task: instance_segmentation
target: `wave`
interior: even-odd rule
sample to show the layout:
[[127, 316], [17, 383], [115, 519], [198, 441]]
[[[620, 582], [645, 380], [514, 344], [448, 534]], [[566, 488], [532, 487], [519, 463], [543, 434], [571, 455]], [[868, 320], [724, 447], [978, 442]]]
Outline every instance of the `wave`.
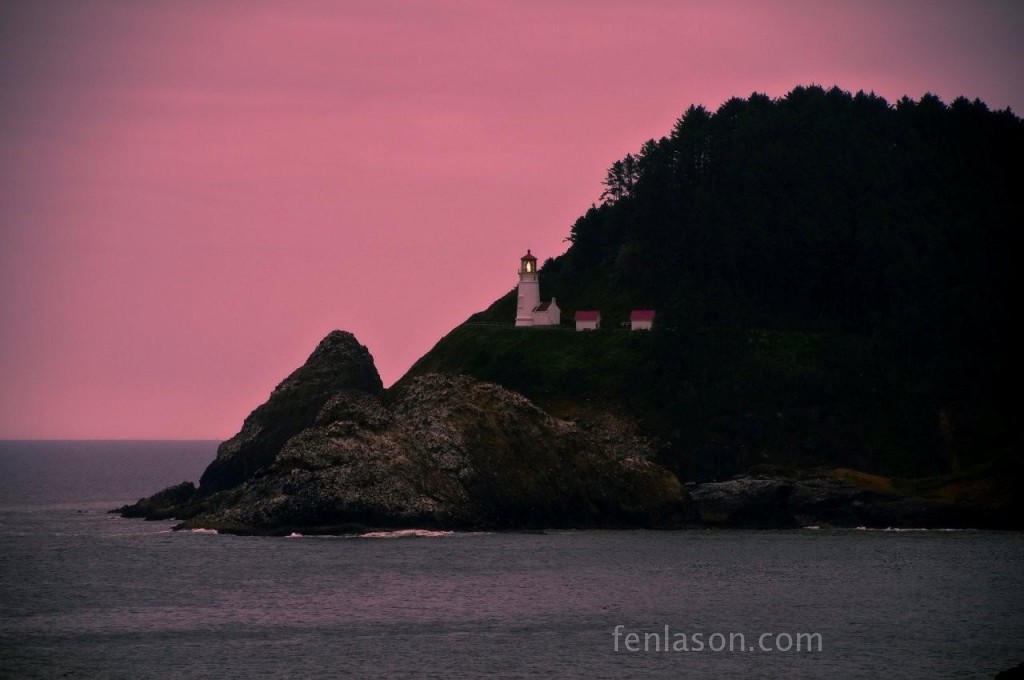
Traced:
[[197, 534], [219, 535], [219, 531], [214, 529], [198, 528], [188, 530], [192, 533]]
[[384, 531], [364, 533], [359, 536], [361, 538], [395, 538], [418, 537], [435, 537], [451, 535], [455, 532], [449, 531], [436, 531], [421, 529], [406, 529], [404, 530]]
[[859, 526], [852, 529], [858, 531], [885, 532], [897, 533], [920, 532], [951, 532], [972, 531], [972, 529], [950, 528], [936, 528], [914, 527], [873, 527]]

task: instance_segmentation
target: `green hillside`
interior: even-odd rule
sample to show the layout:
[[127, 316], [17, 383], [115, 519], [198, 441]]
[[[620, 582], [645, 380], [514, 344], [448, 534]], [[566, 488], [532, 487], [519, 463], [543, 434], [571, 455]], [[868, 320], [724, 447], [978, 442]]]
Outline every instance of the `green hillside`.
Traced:
[[[721, 477], [757, 464], [848, 466], [888, 474], [923, 476], [989, 468], [1017, 470], [1020, 442], [1011, 395], [1020, 374], [1013, 325], [1020, 274], [1013, 262], [1015, 233], [1024, 223], [1024, 196], [1015, 182], [1024, 153], [1024, 123], [1010, 111], [991, 111], [981, 102], [959, 98], [948, 105], [932, 95], [890, 104], [876, 95], [802, 86], [776, 101], [760, 94], [729, 100], [715, 112], [691, 106], [666, 137], [651, 140], [609, 168], [604, 195], [569, 230], [570, 249], [541, 268], [542, 297], [556, 296], [567, 321], [578, 308], [600, 308], [606, 330], [582, 335], [569, 330], [513, 329], [514, 290], [455, 330], [411, 369], [410, 376], [433, 370], [465, 373], [504, 384], [566, 413], [601, 408], [632, 414], [649, 433], [665, 441], [663, 462], [690, 480]], [[618, 330], [632, 308], [657, 309], [656, 330], [645, 334]]]

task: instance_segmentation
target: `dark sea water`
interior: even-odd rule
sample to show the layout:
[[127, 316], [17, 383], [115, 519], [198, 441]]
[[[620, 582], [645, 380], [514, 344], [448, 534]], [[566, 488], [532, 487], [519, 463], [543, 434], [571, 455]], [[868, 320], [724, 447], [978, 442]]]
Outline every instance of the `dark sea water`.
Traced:
[[[0, 442], [0, 676], [13, 678], [488, 677], [986, 678], [1024, 661], [1024, 536], [1012, 533], [916, 531], [599, 531], [538, 534], [447, 534], [414, 536], [254, 538], [171, 531], [172, 523], [121, 519], [105, 511], [185, 479], [196, 480], [216, 450], [213, 442]], [[689, 651], [665, 651], [666, 625], [669, 645], [680, 649], [685, 634]], [[797, 639], [811, 643], [813, 651], [796, 651]]]

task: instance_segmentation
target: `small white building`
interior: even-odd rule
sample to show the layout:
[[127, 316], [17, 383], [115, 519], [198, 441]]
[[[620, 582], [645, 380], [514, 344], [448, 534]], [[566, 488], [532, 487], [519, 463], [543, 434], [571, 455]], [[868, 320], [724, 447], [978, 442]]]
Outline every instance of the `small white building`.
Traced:
[[519, 279], [517, 295], [517, 311], [515, 321], [515, 326], [546, 326], [559, 325], [561, 320], [561, 314], [554, 298], [545, 302], [540, 302], [539, 285], [539, 275], [537, 267], [537, 259], [528, 249], [527, 254], [521, 258], [521, 265], [518, 273]]
[[578, 310], [575, 314], [576, 331], [592, 330], [596, 330], [600, 328], [600, 312], [596, 310]]
[[533, 311], [533, 325], [540, 326], [559, 325], [561, 320], [561, 313], [554, 297], [549, 301], [540, 303]]
[[651, 330], [655, 316], [655, 310], [632, 310], [630, 316], [630, 327], [632, 331], [641, 330]]

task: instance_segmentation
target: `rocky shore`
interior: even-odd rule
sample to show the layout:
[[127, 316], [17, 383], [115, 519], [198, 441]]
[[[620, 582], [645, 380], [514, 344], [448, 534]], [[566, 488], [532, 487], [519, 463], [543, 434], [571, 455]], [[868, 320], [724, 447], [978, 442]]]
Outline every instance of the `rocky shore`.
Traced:
[[699, 523], [711, 526], [766, 529], [807, 527], [934, 528], [1014, 528], [1014, 519], [1007, 509], [1011, 501], [1009, 497], [994, 500], [986, 493], [983, 498], [969, 492], [950, 496], [948, 483], [936, 483], [929, 492], [912, 486], [902, 488], [886, 478], [842, 468], [837, 469], [790, 472], [755, 470], [727, 481], [699, 484], [688, 491]]
[[972, 500], [971, 494], [946, 495], [899, 488], [888, 480], [848, 470], [787, 471], [764, 469], [725, 481], [686, 485], [654, 461], [660, 447], [627, 418], [596, 410], [569, 420], [554, 417], [515, 391], [463, 376], [430, 373], [385, 392], [369, 352], [349, 333], [336, 330], [323, 339], [306, 363], [280, 383], [267, 401], [247, 417], [239, 433], [222, 444], [197, 486], [187, 481], [115, 511], [126, 517], [181, 520], [180, 528], [203, 528], [239, 534], [349, 533], [389, 528], [520, 530], [553, 528], [688, 527], [792, 528], [811, 525], [889, 527], [1001, 526], [1007, 523], [1006, 500]]

